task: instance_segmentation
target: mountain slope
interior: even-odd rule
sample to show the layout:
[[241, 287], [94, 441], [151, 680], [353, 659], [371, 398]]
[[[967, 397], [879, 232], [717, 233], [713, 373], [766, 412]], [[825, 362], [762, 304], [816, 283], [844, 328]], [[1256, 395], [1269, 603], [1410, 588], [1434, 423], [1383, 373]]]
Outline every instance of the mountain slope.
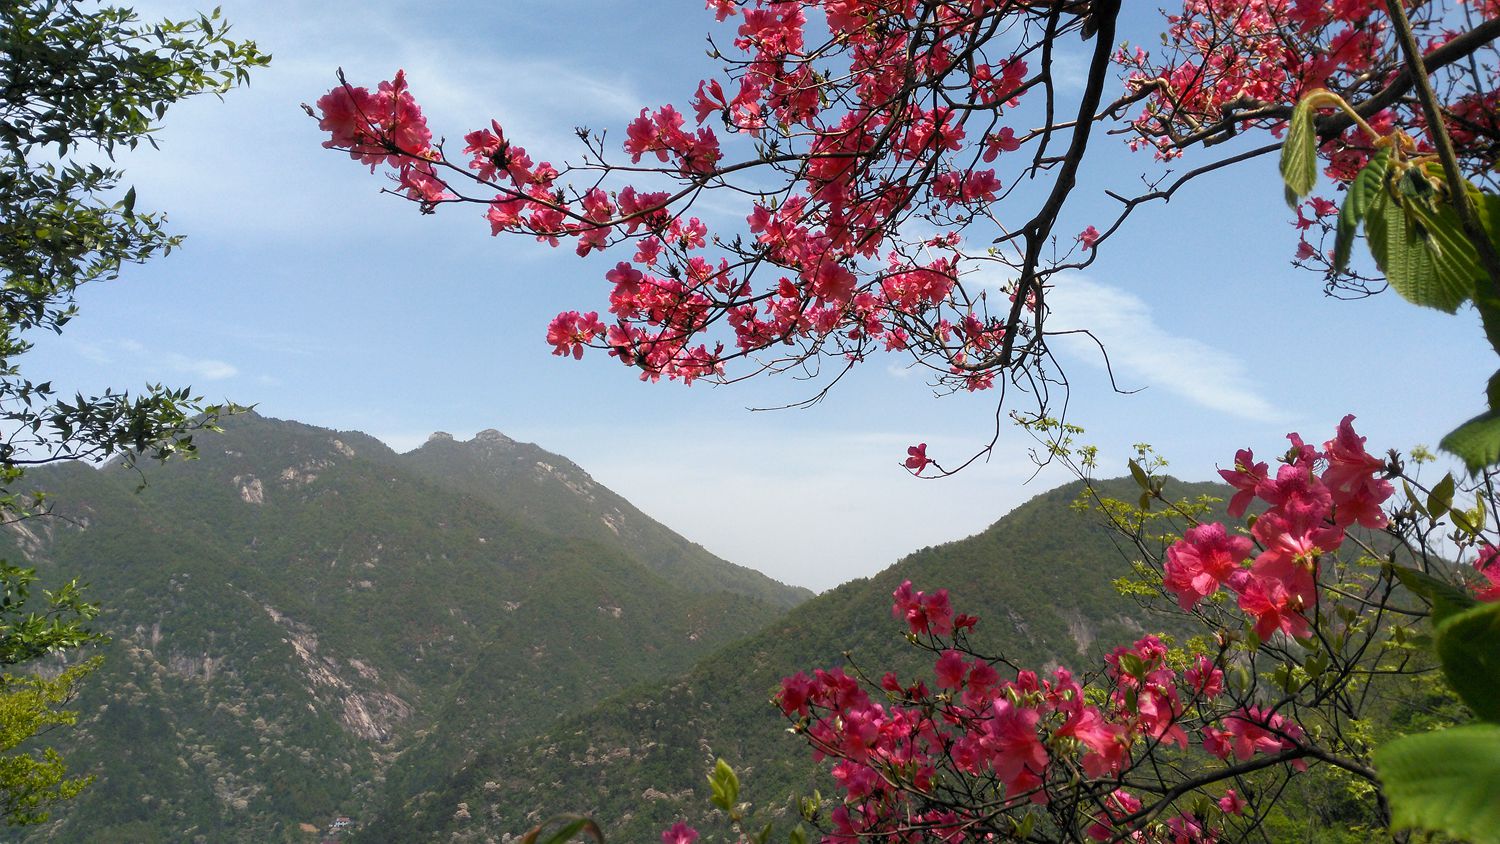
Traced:
[[480, 431], [472, 441], [460, 442], [445, 434], [435, 434], [421, 447], [400, 457], [401, 464], [445, 487], [486, 501], [520, 521], [558, 535], [595, 540], [605, 545], [618, 545], [653, 570], [685, 588], [701, 591], [729, 591], [789, 607], [812, 596], [808, 589], [780, 584], [753, 570], [725, 562], [640, 512], [622, 497], [598, 483], [572, 461], [528, 443], [514, 441], [493, 429]]
[[54, 496], [57, 516], [15, 524], [0, 540], [0, 557], [29, 560], [49, 583], [73, 575], [92, 583], [88, 595], [106, 604], [97, 626], [112, 636], [105, 665], [86, 685], [79, 727], [55, 738], [75, 766], [97, 773], [99, 781], [32, 838], [75, 842], [308, 840], [298, 824], [324, 825], [335, 813], [362, 814], [395, 755], [433, 727], [469, 677], [495, 679], [463, 708], [485, 707], [485, 739], [498, 742], [529, 735], [628, 686], [684, 670], [697, 658], [764, 625], [783, 608], [736, 592], [684, 588], [614, 544], [538, 530], [479, 496], [445, 488], [431, 472], [416, 473], [376, 439], [248, 415], [230, 420], [225, 436], [203, 440], [201, 460], [146, 469], [146, 488], [132, 470], [68, 466], [27, 476]]
[[[806, 748], [785, 733], [786, 724], [768, 702], [783, 675], [842, 663], [843, 651], [871, 672], [893, 668], [907, 677], [924, 669], [922, 655], [903, 641], [901, 627], [890, 618], [891, 591], [909, 578], [921, 589], [949, 588], [955, 608], [982, 617], [975, 641], [1024, 665], [1094, 666], [1102, 650], [1131, 641], [1145, 631], [1139, 608], [1116, 593], [1111, 580], [1129, 572], [1128, 558], [1096, 515], [1070, 508], [1080, 489], [1076, 483], [1042, 494], [979, 534], [962, 541], [918, 551], [872, 578], [854, 581], [804, 603], [758, 634], [711, 655], [678, 680], [621, 695], [586, 713], [573, 716], [538, 738], [487, 748], [440, 787], [400, 806], [387, 807], [364, 841], [499, 841], [556, 812], [590, 813], [605, 824], [611, 840], [646, 841], [677, 817], [708, 824], [702, 775], [716, 755], [731, 760], [746, 778], [748, 798], [767, 810], [785, 806], [788, 798], [821, 785]], [[1223, 495], [1218, 484], [1174, 484], [1175, 495]], [[1137, 490], [1128, 480], [1104, 484], [1114, 495], [1133, 498]]]

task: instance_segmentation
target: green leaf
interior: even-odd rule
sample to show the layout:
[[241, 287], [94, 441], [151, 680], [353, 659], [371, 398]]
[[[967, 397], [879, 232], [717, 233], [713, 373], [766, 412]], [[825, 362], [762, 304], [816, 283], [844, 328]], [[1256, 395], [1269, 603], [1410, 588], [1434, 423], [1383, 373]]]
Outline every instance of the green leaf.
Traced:
[[1500, 410], [1500, 370], [1492, 375], [1487, 383], [1486, 392], [1486, 397], [1490, 408]]
[[1426, 235], [1423, 241], [1431, 257], [1434, 274], [1431, 293], [1438, 299], [1431, 305], [1451, 313], [1461, 304], [1473, 298], [1475, 286], [1486, 275], [1479, 263], [1477, 250], [1463, 230], [1462, 224], [1454, 208], [1448, 202], [1432, 203], [1418, 200], [1406, 202], [1404, 206], [1414, 226], [1419, 225]]
[[1473, 521], [1469, 518], [1467, 514], [1457, 510], [1452, 510], [1449, 515], [1450, 519], [1454, 522], [1455, 526], [1471, 537], [1477, 536], [1479, 532]]
[[1136, 460], [1130, 458], [1127, 462], [1131, 476], [1142, 489], [1149, 492], [1151, 488], [1149, 477]]
[[1119, 656], [1118, 664], [1127, 674], [1140, 680], [1145, 677], [1147, 667], [1145, 662], [1139, 657], [1133, 654], [1127, 653], [1121, 653]]
[[1434, 486], [1428, 497], [1427, 510], [1434, 518], [1440, 517], [1451, 508], [1455, 487], [1454, 477], [1449, 473]]
[[1500, 412], [1491, 409], [1469, 420], [1445, 436], [1439, 443], [1440, 448], [1462, 459], [1469, 471], [1476, 472], [1486, 467], [1500, 463]]
[[807, 844], [807, 838], [803, 825], [799, 824], [791, 830], [788, 840], [788, 844]]
[[1389, 149], [1382, 149], [1361, 170], [1351, 184], [1340, 211], [1336, 233], [1334, 256], [1334, 270], [1341, 271], [1347, 267], [1354, 237], [1359, 226], [1365, 219], [1375, 198], [1383, 191], [1389, 164]]
[[1391, 810], [1393, 829], [1417, 828], [1438, 832], [1480, 844], [1500, 843], [1500, 724], [1473, 724], [1428, 733], [1401, 737], [1377, 749], [1374, 758]]
[[1280, 163], [1280, 171], [1286, 186], [1286, 196], [1289, 206], [1295, 207], [1299, 198], [1309, 193], [1317, 179], [1317, 135], [1314, 123], [1315, 111], [1310, 107], [1308, 99], [1304, 98], [1295, 107], [1286, 140], [1283, 146]]
[[1437, 623], [1435, 646], [1450, 684], [1472, 711], [1487, 721], [1500, 722], [1500, 602], [1482, 604], [1450, 615]]
[[1413, 201], [1404, 206], [1391, 197], [1388, 190], [1381, 190], [1371, 203], [1365, 223], [1368, 245], [1376, 262], [1394, 289], [1408, 301], [1452, 313], [1471, 296], [1474, 288], [1472, 277], [1453, 285], [1452, 261], [1448, 266], [1449, 272], [1440, 276], [1434, 251], [1429, 241], [1430, 233], [1407, 209], [1420, 203]]
[[1402, 484], [1407, 502], [1422, 516], [1429, 516], [1428, 512], [1416, 492], [1407, 481], [1403, 479]]
[[739, 791], [739, 782], [736, 774], [725, 760], [719, 757], [713, 770], [707, 778], [712, 790], [711, 802], [727, 812], [732, 812], [738, 803]]
[[1407, 589], [1425, 599], [1433, 607], [1432, 620], [1435, 626], [1453, 615], [1469, 609], [1478, 603], [1472, 594], [1461, 588], [1420, 570], [1404, 566], [1390, 565], [1390, 570]]

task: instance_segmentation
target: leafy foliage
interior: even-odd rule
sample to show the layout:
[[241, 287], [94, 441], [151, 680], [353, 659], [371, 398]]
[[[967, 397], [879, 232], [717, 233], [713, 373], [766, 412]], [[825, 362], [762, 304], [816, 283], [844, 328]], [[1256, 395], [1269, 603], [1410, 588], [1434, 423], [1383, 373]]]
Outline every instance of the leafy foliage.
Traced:
[[1392, 824], [1397, 828], [1418, 828], [1442, 831], [1478, 844], [1491, 844], [1500, 840], [1500, 725], [1490, 723], [1470, 725], [1401, 737], [1380, 748], [1376, 758], [1384, 777], [1392, 808]]
[[[174, 102], [203, 93], [221, 94], [246, 81], [250, 70], [269, 61], [252, 42], [231, 41], [217, 11], [188, 20], [145, 24], [129, 9], [78, 0], [0, 0], [0, 65], [5, 83], [0, 92], [0, 424], [0, 520], [23, 519], [42, 497], [21, 498], [14, 491], [28, 465], [123, 456], [127, 462], [146, 454], [160, 459], [193, 449], [191, 431], [212, 426], [220, 408], [204, 405], [187, 390], [150, 385], [138, 396], [111, 389], [93, 397], [59, 395], [50, 380], [35, 381], [22, 373], [20, 358], [31, 349], [30, 331], [60, 332], [76, 313], [75, 293], [84, 284], [115, 279], [125, 263], [142, 263], [170, 251], [181, 239], [165, 232], [161, 214], [137, 213], [134, 187], [119, 193], [124, 174], [112, 165], [114, 151], [152, 141], [152, 132]], [[33, 824], [47, 819], [47, 805], [76, 796], [89, 778], [67, 779], [61, 757], [48, 747], [39, 758], [16, 748], [33, 732], [74, 721], [58, 708], [94, 663], [84, 663], [55, 678], [5, 676], [3, 695], [6, 733], [0, 748], [0, 799], [6, 824]], [[45, 595], [46, 609], [27, 606], [34, 571], [0, 561], [0, 666], [20, 664], [54, 652], [73, 650], [101, 638], [83, 625], [99, 611], [83, 599], [76, 579]]]
[[74, 699], [80, 681], [98, 667], [100, 661], [96, 658], [71, 667], [54, 677], [0, 675], [0, 818], [6, 825], [27, 825], [45, 822], [53, 805], [73, 798], [93, 780], [90, 776], [68, 777], [68, 768], [60, 754], [50, 747], [18, 749], [53, 727], [74, 725], [78, 713], [60, 708]]
[[181, 239], [165, 232], [161, 214], [137, 212], [134, 188], [118, 195], [124, 173], [97, 160], [111, 161], [115, 150], [151, 142], [155, 125], [175, 102], [203, 93], [221, 94], [248, 79], [248, 71], [269, 61], [252, 42], [230, 40], [217, 12], [188, 20], [145, 24], [129, 9], [76, 0], [3, 0], [0, 4], [0, 47], [7, 83], [0, 97], [0, 416], [10, 434], [0, 446], [0, 464], [7, 469], [39, 462], [149, 452], [159, 457], [191, 446], [190, 428], [201, 427], [217, 408], [204, 407], [185, 390], [153, 386], [137, 397], [110, 390], [96, 397], [58, 397], [50, 381], [36, 382], [22, 376], [18, 360], [32, 345], [24, 336], [34, 330], [59, 332], [76, 313], [75, 292], [83, 284], [114, 279], [124, 263], [142, 263], [170, 251]]

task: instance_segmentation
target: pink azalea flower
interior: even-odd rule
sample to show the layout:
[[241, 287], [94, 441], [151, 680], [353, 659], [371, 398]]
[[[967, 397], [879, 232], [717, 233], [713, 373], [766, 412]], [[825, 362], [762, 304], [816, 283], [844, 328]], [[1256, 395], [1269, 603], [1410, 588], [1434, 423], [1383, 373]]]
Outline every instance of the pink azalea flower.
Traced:
[[1229, 535], [1221, 523], [1214, 523], [1190, 528], [1182, 539], [1175, 543], [1168, 549], [1164, 566], [1164, 586], [1177, 595], [1182, 609], [1187, 610], [1216, 591], [1251, 553], [1254, 544], [1248, 537]]
[[953, 650], [945, 650], [935, 664], [934, 669], [938, 687], [948, 689], [959, 689], [963, 684], [967, 666], [961, 654]]
[[904, 463], [906, 468], [919, 475], [932, 461], [927, 457], [926, 453], [927, 443], [921, 443], [908, 448], [908, 456]]
[[1488, 585], [1475, 585], [1475, 595], [1478, 600], [1485, 602], [1500, 601], [1500, 548], [1486, 544], [1480, 548], [1478, 558], [1474, 564], [1474, 569], [1488, 581]]
[[1236, 452], [1234, 470], [1219, 470], [1220, 477], [1237, 490], [1228, 505], [1228, 515], [1235, 519], [1243, 516], [1250, 502], [1254, 500], [1257, 486], [1268, 479], [1268, 468], [1266, 463], [1255, 463], [1252, 450], [1242, 449]]

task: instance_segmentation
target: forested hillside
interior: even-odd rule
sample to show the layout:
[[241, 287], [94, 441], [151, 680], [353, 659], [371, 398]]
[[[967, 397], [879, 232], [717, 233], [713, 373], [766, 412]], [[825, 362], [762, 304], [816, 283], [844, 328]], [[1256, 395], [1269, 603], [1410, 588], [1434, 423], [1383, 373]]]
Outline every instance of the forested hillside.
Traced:
[[[247, 415], [230, 420], [222, 437], [204, 437], [200, 460], [144, 469], [74, 465], [27, 475], [56, 502], [52, 514], [11, 525], [3, 557], [36, 565], [44, 578], [76, 574], [106, 607], [95, 626], [113, 638], [79, 702], [80, 727], [59, 738], [72, 763], [99, 780], [33, 837], [61, 841], [298, 841], [339, 813], [361, 818], [397, 753], [433, 729], [446, 712], [463, 712], [479, 738], [491, 743], [527, 736], [634, 683], [673, 675], [721, 645], [758, 629], [805, 593], [718, 560], [647, 519], [563, 458], [523, 445], [533, 478], [527, 491], [485, 493], [472, 477], [450, 485], [430, 466], [419, 471], [371, 437]], [[504, 503], [537, 499], [552, 484], [552, 499], [576, 494], [573, 522], [543, 525]], [[634, 544], [583, 526], [615, 517], [660, 545]], [[673, 566], [696, 577], [669, 575]]]
[[[1042, 494], [969, 539], [917, 551], [871, 578], [853, 581], [805, 602], [755, 636], [721, 649], [675, 680], [623, 694], [586, 713], [573, 715], [541, 736], [485, 749], [441, 786], [405, 804], [388, 806], [360, 841], [500, 841], [555, 813], [580, 812], [599, 817], [614, 841], [644, 841], [680, 816], [705, 827], [713, 826], [703, 776], [717, 756], [731, 760], [746, 780], [746, 796], [774, 817], [796, 795], [829, 788], [802, 742], [786, 733], [787, 724], [769, 701], [781, 678], [801, 670], [845, 664], [847, 651], [855, 665], [912, 676], [924, 670], [922, 654], [903, 641], [903, 626], [891, 619], [891, 592], [907, 579], [921, 588], [949, 588], [955, 608], [981, 616], [976, 641], [1024, 666], [1097, 666], [1102, 652], [1152, 631], [1183, 631], [1182, 616], [1153, 616], [1117, 592], [1112, 580], [1130, 573], [1131, 552], [1097, 512], [1075, 509], [1081, 486], [1074, 483]], [[1173, 484], [1175, 495], [1224, 497], [1225, 488], [1216, 484]], [[1127, 480], [1102, 483], [1105, 492], [1133, 498], [1134, 484]]]

